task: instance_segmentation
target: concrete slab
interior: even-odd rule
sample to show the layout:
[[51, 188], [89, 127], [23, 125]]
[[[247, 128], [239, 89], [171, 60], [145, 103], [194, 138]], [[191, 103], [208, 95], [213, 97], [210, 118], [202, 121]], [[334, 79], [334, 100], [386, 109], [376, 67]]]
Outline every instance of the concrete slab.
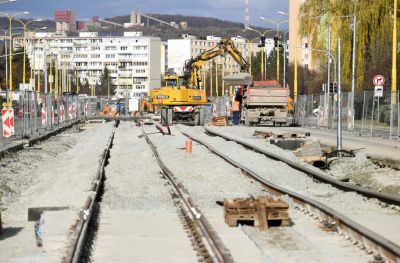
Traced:
[[93, 258], [93, 262], [197, 262], [195, 253], [182, 226], [179, 222], [177, 214], [170, 211], [122, 211], [102, 210], [99, 231]]
[[[392, 159], [396, 160], [400, 160], [400, 142], [398, 141], [385, 139], [383, 138], [361, 137], [357, 135], [344, 132], [343, 135], [343, 148], [347, 150], [358, 149], [368, 155], [374, 156], [378, 156]], [[320, 140], [321, 143], [327, 145], [332, 146], [336, 146], [336, 130], [331, 130], [311, 128], [287, 127], [283, 128], [267, 127], [258, 127], [259, 130], [266, 130], [274, 132], [289, 132], [298, 133], [311, 132], [311, 138]]]
[[[267, 262], [271, 262], [270, 257], [265, 254], [261, 249], [257, 247], [256, 243], [251, 240], [248, 235], [243, 232], [241, 228], [237, 227], [230, 227], [224, 222], [223, 217], [222, 208], [220, 212], [216, 210], [212, 214], [211, 211], [207, 211], [207, 218], [210, 223], [217, 232], [224, 244], [229, 250], [236, 263], [237, 262], [250, 262], [254, 263], [258, 262], [262, 263]], [[211, 214], [216, 216], [210, 217]]]

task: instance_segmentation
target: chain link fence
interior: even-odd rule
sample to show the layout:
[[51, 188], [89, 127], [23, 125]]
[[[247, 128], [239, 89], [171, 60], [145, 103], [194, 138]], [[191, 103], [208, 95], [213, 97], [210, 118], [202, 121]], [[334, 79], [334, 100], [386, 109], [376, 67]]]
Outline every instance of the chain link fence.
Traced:
[[[341, 98], [342, 102], [341, 107], [342, 116], [341, 123], [343, 131], [355, 133], [362, 135], [378, 136], [388, 138], [400, 138], [400, 106], [399, 108], [400, 98], [399, 91], [393, 93], [390, 91], [383, 92], [382, 96], [377, 97], [373, 91], [367, 91], [354, 94], [354, 108], [353, 105], [352, 93], [342, 93]], [[338, 115], [337, 94], [317, 94], [315, 95], [305, 95], [299, 96], [295, 105], [294, 119], [293, 122], [298, 125], [311, 127], [331, 129], [337, 129]]]

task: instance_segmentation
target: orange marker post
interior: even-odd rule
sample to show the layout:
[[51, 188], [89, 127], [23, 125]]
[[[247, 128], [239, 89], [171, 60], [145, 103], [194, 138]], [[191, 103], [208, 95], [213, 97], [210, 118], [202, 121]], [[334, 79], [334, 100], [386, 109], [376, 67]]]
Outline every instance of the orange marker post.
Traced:
[[186, 143], [186, 153], [188, 154], [192, 153], [192, 140], [187, 140]]

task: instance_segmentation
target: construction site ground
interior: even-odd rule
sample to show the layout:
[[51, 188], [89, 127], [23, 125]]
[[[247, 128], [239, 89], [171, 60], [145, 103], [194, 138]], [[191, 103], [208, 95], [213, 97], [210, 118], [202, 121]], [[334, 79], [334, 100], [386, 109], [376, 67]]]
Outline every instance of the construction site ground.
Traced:
[[[352, 183], [368, 188], [395, 195], [400, 195], [400, 141], [374, 137], [367, 137], [345, 132], [343, 132], [343, 149], [349, 151], [354, 150], [355, 157], [351, 158], [333, 158], [329, 159], [329, 168], [327, 172], [339, 180], [348, 180]], [[212, 127], [240, 139], [244, 139], [256, 144], [260, 143], [270, 149], [274, 149], [291, 158], [297, 159], [291, 151], [287, 150], [283, 150], [269, 143], [268, 140], [254, 135], [255, 131], [271, 132], [277, 134], [283, 134], [290, 133], [302, 135], [308, 132], [311, 135], [305, 139], [310, 142], [318, 142], [333, 149], [336, 148], [336, 131], [323, 129], [296, 127], [272, 127], [266, 126], [252, 127], [238, 126], [236, 127], [230, 126], [224, 127]]]
[[[286, 164], [269, 159], [218, 137], [211, 137], [204, 133], [204, 128], [179, 125], [171, 126], [172, 135], [163, 135], [152, 125], [145, 125], [143, 129], [154, 144], [164, 163], [176, 175], [176, 179], [186, 188], [196, 203], [236, 262], [368, 262], [373, 258], [336, 233], [323, 231], [317, 221], [290, 205], [289, 212], [291, 223], [289, 227], [273, 227], [263, 232], [246, 224], [230, 228], [224, 221], [224, 208], [219, 203], [227, 199], [263, 196], [268, 195], [261, 184], [245, 175], [242, 171], [220, 158], [199, 143], [193, 142], [191, 154], [184, 152], [187, 139], [180, 131], [184, 131], [205, 140], [234, 159], [254, 170], [267, 179], [331, 205], [388, 238], [396, 244], [400, 244], [400, 230], [396, 220], [399, 212], [389, 207], [383, 207], [373, 200], [365, 200], [354, 193], [342, 194], [324, 184], [317, 184], [299, 172], [293, 172]], [[65, 255], [70, 240], [71, 230], [95, 180], [100, 157], [113, 131], [113, 122], [103, 123], [85, 123], [80, 131], [75, 128], [71, 128], [62, 133], [16, 153], [10, 153], [0, 160], [0, 184], [3, 233], [0, 237], [0, 262], [60, 262]], [[116, 130], [105, 172], [104, 193], [101, 198], [98, 228], [94, 239], [91, 262], [197, 262], [198, 258], [179, 216], [168, 184], [150, 148], [142, 134], [142, 129], [133, 122], [123, 120]], [[389, 167], [377, 167], [378, 158], [398, 160], [399, 142], [346, 135], [343, 142], [345, 149], [358, 149], [356, 157], [332, 162], [330, 174], [338, 178], [347, 177], [372, 188], [390, 185], [400, 188], [399, 171]], [[297, 159], [292, 152], [270, 145], [266, 139], [253, 135], [255, 130], [272, 131], [278, 133], [311, 131], [312, 140], [319, 140], [325, 145], [334, 144], [334, 135], [329, 131], [298, 128], [286, 128], [232, 126], [211, 128], [266, 148], [289, 158]], [[35, 222], [26, 220], [28, 208], [51, 207], [60, 210], [44, 212], [40, 222], [43, 246], [38, 248], [35, 236]], [[385, 225], [393, 225], [391, 234], [378, 224], [385, 219]], [[375, 155], [373, 160], [367, 158], [371, 152]], [[351, 168], [354, 175], [348, 174]]]
[[[3, 230], [0, 241], [0, 262], [59, 262], [64, 254], [68, 243], [68, 237], [71, 226], [75, 223], [78, 213], [85, 202], [94, 179], [100, 156], [111, 133], [112, 127], [111, 123], [102, 123], [100, 124], [87, 124], [84, 131], [80, 133], [77, 129], [72, 128], [39, 144], [16, 153], [12, 153], [0, 160], [0, 188], [2, 195], [1, 199]], [[43, 241], [43, 247], [36, 246], [34, 221], [28, 221], [28, 208], [49, 207], [66, 208], [61, 211], [44, 213], [42, 225]]]

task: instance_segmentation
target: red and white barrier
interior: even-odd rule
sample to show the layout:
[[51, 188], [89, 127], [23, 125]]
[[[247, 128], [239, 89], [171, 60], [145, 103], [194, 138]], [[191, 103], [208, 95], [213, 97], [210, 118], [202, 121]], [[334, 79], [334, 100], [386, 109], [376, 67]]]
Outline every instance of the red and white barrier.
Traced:
[[65, 118], [65, 112], [64, 105], [62, 104], [60, 105], [59, 114], [59, 122], [64, 122]]
[[194, 108], [192, 107], [194, 106], [176, 106], [173, 108], [174, 112], [192, 112]]
[[74, 119], [76, 117], [76, 113], [75, 106], [74, 104], [70, 105], [69, 104], [68, 115], [68, 119]]
[[47, 109], [46, 107], [42, 107], [41, 114], [41, 119], [42, 127], [46, 127], [47, 125]]
[[2, 112], [2, 117], [3, 135], [6, 138], [8, 138], [15, 134], [14, 123], [14, 110], [12, 109], [3, 109]]

